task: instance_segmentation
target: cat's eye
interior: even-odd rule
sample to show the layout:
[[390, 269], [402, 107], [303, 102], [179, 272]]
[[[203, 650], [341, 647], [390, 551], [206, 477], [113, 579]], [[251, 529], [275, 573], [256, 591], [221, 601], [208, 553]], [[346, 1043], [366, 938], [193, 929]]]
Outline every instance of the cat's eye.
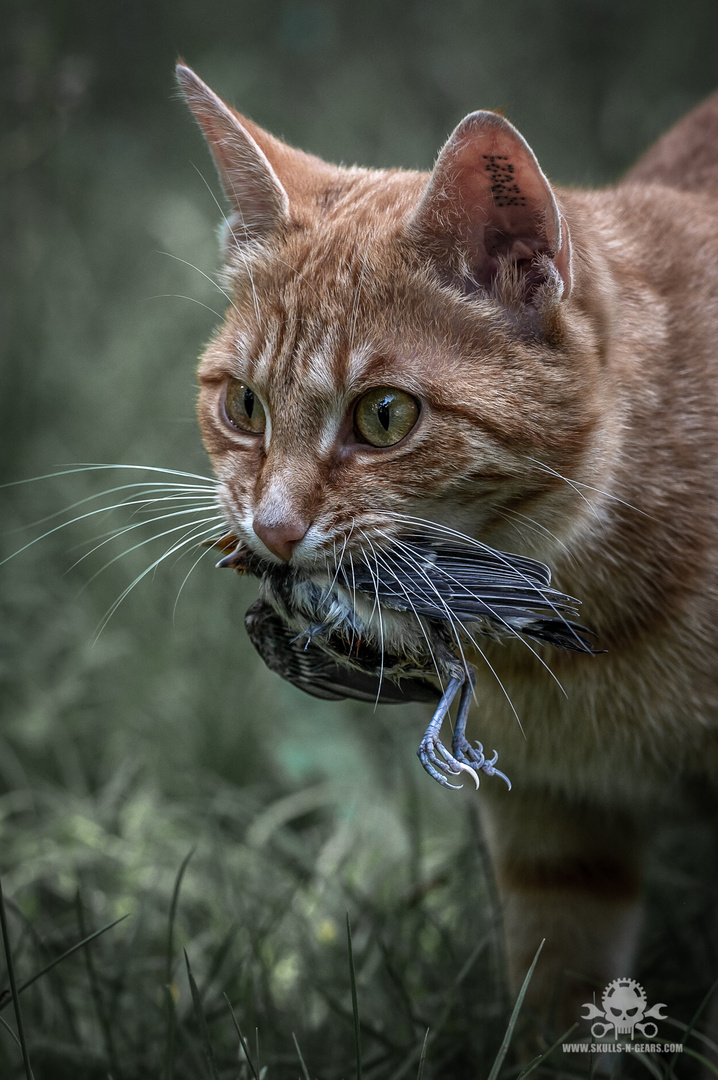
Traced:
[[230, 378], [227, 384], [224, 401], [225, 414], [231, 425], [244, 432], [256, 434], [264, 432], [266, 425], [266, 414], [261, 401], [254, 390], [244, 382], [234, 378]]
[[355, 407], [354, 418], [355, 427], [358, 434], [364, 441], [375, 447], [386, 447], [396, 444], [410, 432], [418, 420], [420, 408], [418, 403], [414, 397], [398, 389], [382, 386], [370, 390], [360, 398]]

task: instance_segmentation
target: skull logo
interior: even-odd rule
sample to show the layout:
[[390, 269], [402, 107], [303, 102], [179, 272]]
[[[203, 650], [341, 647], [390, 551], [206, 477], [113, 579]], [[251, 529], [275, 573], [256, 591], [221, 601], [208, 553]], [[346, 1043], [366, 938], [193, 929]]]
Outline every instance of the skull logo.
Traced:
[[607, 985], [602, 996], [602, 1003], [606, 1019], [610, 1021], [615, 1028], [616, 1036], [629, 1035], [633, 1040], [635, 1026], [643, 1020], [646, 1008], [647, 1000], [642, 986], [632, 979], [617, 979]]
[[659, 1003], [648, 1008], [646, 995], [641, 985], [631, 978], [618, 978], [609, 983], [603, 991], [602, 1000], [603, 1010], [588, 1002], [583, 1005], [586, 1012], [583, 1018], [587, 1020], [595, 1020], [591, 1028], [592, 1035], [596, 1038], [604, 1038], [609, 1031], [614, 1030], [616, 1039], [625, 1034], [634, 1039], [636, 1029], [645, 1038], [654, 1038], [658, 1032], [654, 1019], [666, 1019], [661, 1010], [666, 1008], [665, 1003]]

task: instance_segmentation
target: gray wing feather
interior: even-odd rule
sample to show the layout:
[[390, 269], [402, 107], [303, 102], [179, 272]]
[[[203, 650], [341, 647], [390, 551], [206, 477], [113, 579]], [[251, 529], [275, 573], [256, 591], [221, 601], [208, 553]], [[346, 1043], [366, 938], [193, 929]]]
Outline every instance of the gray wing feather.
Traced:
[[449, 543], [420, 541], [382, 553], [382, 560], [365, 567], [355, 566], [352, 585], [378, 597], [386, 606], [440, 620], [454, 619], [463, 623], [488, 621], [499, 632], [515, 632], [568, 649], [584, 652], [594, 652], [590, 631], [574, 620], [581, 602], [550, 587], [551, 573], [545, 564], [522, 556], [480, 548], [468, 548]]

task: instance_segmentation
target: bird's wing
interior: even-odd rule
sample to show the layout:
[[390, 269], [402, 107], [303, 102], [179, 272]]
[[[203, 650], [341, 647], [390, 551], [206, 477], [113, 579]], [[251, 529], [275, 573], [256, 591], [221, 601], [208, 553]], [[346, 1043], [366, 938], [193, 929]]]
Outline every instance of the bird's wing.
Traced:
[[440, 695], [436, 687], [427, 680], [414, 678], [404, 680], [399, 684], [372, 671], [364, 671], [331, 656], [315, 640], [298, 637], [295, 631], [286, 624], [268, 603], [258, 600], [248, 609], [245, 624], [251, 641], [269, 669], [310, 695], [331, 700], [350, 698], [367, 702], [384, 704], [414, 701], [436, 701]]
[[498, 552], [489, 554], [482, 549], [457, 551], [451, 546], [446, 550], [440, 545], [427, 549], [404, 546], [382, 553], [381, 558], [366, 566], [355, 566], [352, 583], [363, 591], [376, 595], [389, 606], [405, 610], [414, 610], [429, 617], [447, 619], [450, 613], [455, 618], [468, 620], [491, 613], [496, 607], [545, 609], [568, 608], [574, 615], [578, 602], [549, 587], [550, 573], [543, 564]]
[[396, 545], [365, 566], [355, 566], [351, 585], [379, 598], [386, 606], [434, 619], [466, 623], [487, 621], [499, 631], [516, 632], [565, 648], [593, 652], [589, 631], [575, 621], [580, 601], [550, 587], [550, 569], [542, 563], [525, 557], [488, 549], [433, 542], [429, 544], [416, 542]]
[[518, 621], [515, 614], [509, 624], [518, 632], [537, 640], [571, 651], [594, 654], [604, 651], [596, 648], [594, 632], [573, 620], [545, 616], [539, 617], [528, 614]]

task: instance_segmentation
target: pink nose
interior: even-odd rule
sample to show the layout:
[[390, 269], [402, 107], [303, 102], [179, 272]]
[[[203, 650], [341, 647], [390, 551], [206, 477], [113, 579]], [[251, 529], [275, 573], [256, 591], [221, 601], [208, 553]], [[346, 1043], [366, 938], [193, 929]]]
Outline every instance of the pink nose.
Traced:
[[294, 549], [307, 533], [308, 525], [299, 519], [275, 525], [264, 524], [260, 519], [254, 518], [253, 529], [255, 533], [269, 550], [283, 561], [288, 562]]

